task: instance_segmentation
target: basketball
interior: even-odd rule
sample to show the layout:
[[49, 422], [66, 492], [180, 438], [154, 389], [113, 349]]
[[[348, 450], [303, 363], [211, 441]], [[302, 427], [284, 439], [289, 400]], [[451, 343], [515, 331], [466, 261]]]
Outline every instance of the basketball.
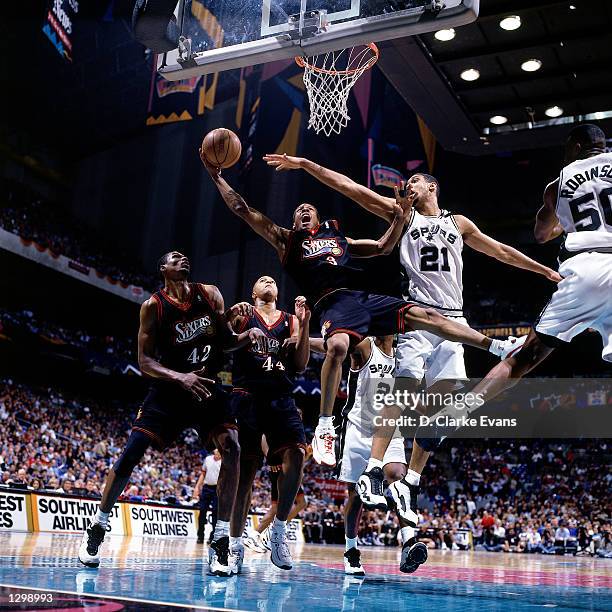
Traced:
[[242, 148], [241, 143], [237, 135], [229, 129], [223, 128], [218, 128], [207, 133], [202, 142], [202, 152], [210, 164], [223, 168], [228, 168], [236, 164], [240, 157]]

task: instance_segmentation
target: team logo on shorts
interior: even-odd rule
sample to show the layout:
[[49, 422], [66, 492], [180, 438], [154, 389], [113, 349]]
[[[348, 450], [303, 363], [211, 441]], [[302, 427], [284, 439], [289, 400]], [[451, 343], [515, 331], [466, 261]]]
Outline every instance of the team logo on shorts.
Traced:
[[311, 259], [329, 255], [340, 256], [343, 254], [343, 250], [338, 243], [337, 238], [322, 238], [318, 239], [305, 239], [302, 243], [302, 259]]
[[327, 331], [331, 325], [331, 321], [329, 320], [328, 320], [324, 322], [321, 329], [321, 334], [324, 339], [326, 337]]

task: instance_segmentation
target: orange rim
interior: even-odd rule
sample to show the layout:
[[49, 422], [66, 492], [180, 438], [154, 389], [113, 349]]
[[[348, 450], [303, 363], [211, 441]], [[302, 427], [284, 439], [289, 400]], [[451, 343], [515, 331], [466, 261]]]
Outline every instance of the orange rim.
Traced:
[[368, 43], [364, 46], [371, 50], [373, 54], [372, 56], [365, 65], [350, 69], [338, 71], [321, 68], [308, 63], [305, 57], [300, 56], [296, 56], [295, 59], [296, 64], [302, 68], [308, 68], [315, 72], [331, 75], [344, 75], [353, 74], [360, 71], [368, 70], [379, 60], [379, 51], [377, 46], [373, 43]]

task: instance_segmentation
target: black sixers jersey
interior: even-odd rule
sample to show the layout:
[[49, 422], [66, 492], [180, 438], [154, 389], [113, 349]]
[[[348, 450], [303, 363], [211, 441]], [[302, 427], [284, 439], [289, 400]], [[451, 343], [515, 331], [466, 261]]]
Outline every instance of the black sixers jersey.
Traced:
[[189, 372], [204, 369], [204, 376], [214, 378], [223, 366], [223, 344], [230, 332], [217, 319], [214, 307], [202, 286], [197, 283], [189, 283], [190, 292], [188, 302], [180, 303], [175, 301], [163, 289], [151, 295], [157, 306], [157, 323], [156, 346], [160, 364], [177, 372]]
[[283, 266], [292, 277], [303, 294], [312, 306], [323, 296], [333, 290], [343, 288], [355, 289], [361, 288], [362, 270], [351, 266], [351, 257], [348, 250], [348, 241], [335, 220], [329, 220], [310, 230], [302, 230], [292, 231], [283, 262]]
[[291, 361], [291, 357], [287, 358], [287, 351], [283, 349], [283, 344], [286, 339], [290, 338], [293, 330], [293, 316], [282, 311], [278, 319], [269, 326], [261, 315], [254, 309], [252, 316], [244, 320], [239, 332], [255, 327], [263, 331], [266, 337], [264, 350], [260, 351], [254, 346], [248, 346], [234, 353], [233, 385], [250, 392], [272, 392], [281, 394], [293, 391], [293, 377], [294, 369]]

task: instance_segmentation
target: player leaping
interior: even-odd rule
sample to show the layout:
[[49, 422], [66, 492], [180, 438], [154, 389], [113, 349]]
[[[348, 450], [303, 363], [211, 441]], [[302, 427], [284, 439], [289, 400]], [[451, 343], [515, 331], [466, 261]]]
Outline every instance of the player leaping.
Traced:
[[[468, 325], [463, 315], [462, 250], [464, 244], [504, 263], [540, 274], [557, 283], [561, 278], [558, 273], [485, 234], [468, 217], [453, 214], [440, 208], [438, 200], [440, 191], [438, 181], [431, 175], [419, 173], [412, 176], [408, 182], [408, 194], [412, 196], [413, 208], [400, 241], [400, 259], [408, 281], [404, 297], [460, 324]], [[396, 375], [399, 379], [397, 388], [415, 391], [423, 378], [432, 393], [443, 393], [453, 390], [458, 382], [467, 380], [462, 344], [442, 339], [428, 331], [414, 330], [399, 335], [396, 356]], [[392, 219], [395, 200], [378, 194], [341, 174], [323, 167], [309, 160], [285, 155], [267, 155], [264, 159], [277, 170], [303, 169], [325, 184], [353, 200], [364, 208], [388, 221]], [[372, 500], [367, 505], [385, 504], [382, 494], [382, 460], [395, 428], [381, 428], [374, 437], [371, 460], [366, 471], [371, 476], [357, 489]], [[430, 455], [415, 443], [406, 480], [412, 487], [418, 487], [421, 473]], [[391, 488], [404, 486], [402, 481]], [[516, 342], [517, 350], [522, 342]]]
[[317, 462], [330, 466], [335, 466], [334, 440], [335, 436], [332, 418], [333, 407], [342, 372], [342, 364], [350, 350], [367, 335], [384, 336], [412, 329], [429, 331], [446, 339], [471, 345], [503, 357], [515, 346], [507, 341], [493, 340], [470, 328], [446, 318], [433, 309], [388, 296], [373, 294], [363, 290], [368, 284], [362, 272], [351, 265], [355, 257], [370, 257], [390, 253], [399, 240], [411, 208], [410, 198], [397, 196], [391, 226], [379, 240], [353, 239], [345, 236], [336, 221], [321, 221], [317, 210], [312, 204], [302, 203], [294, 210], [292, 230], [276, 224], [260, 212], [250, 207], [245, 201], [221, 176], [220, 169], [212, 167], [201, 154], [202, 160], [229, 209], [242, 219], [275, 248], [283, 266], [293, 278], [310, 305], [320, 324], [326, 348], [326, 354], [321, 373], [321, 412], [313, 443], [313, 456]]

